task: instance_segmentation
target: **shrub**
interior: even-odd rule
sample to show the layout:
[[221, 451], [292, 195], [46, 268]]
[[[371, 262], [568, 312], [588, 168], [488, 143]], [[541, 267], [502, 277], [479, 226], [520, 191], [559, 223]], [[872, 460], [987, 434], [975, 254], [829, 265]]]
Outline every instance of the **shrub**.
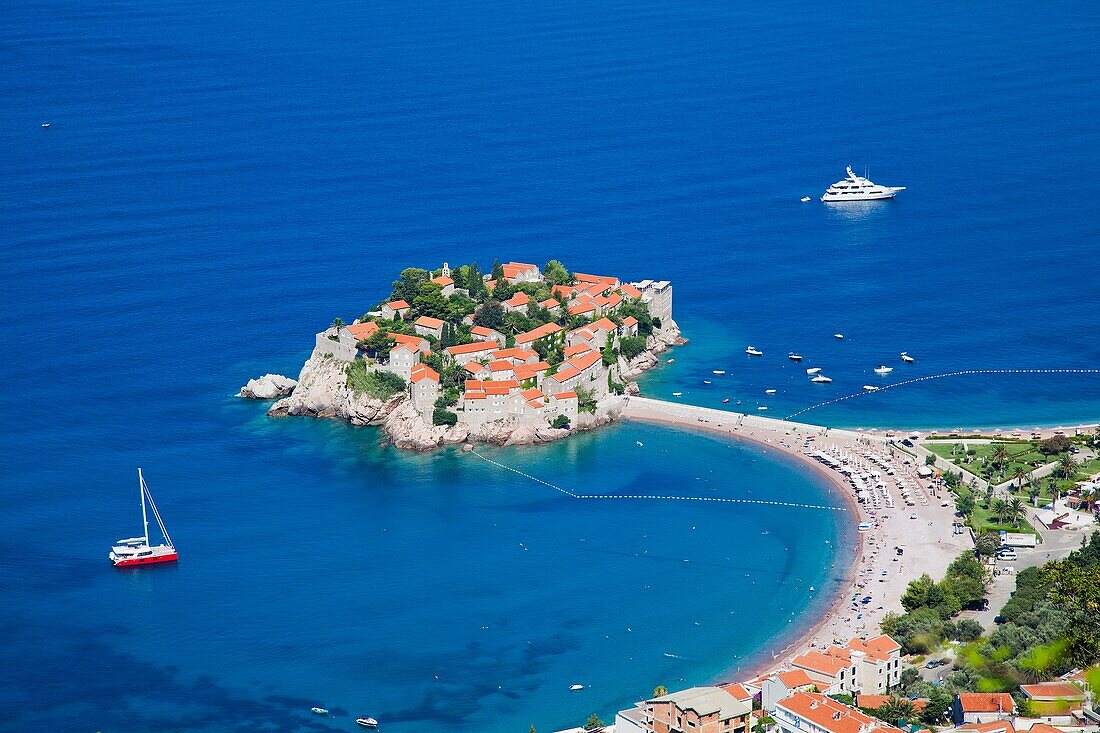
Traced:
[[453, 412], [446, 409], [437, 407], [433, 412], [433, 425], [441, 426], [439, 425], [454, 426], [457, 422], [457, 415]]
[[638, 336], [624, 337], [620, 339], [619, 351], [627, 360], [632, 359], [644, 351], [646, 347], [645, 338]]
[[405, 390], [406, 384], [401, 377], [391, 372], [384, 371], [368, 370], [364, 362], [358, 360], [349, 364], [347, 368], [347, 385], [357, 394], [365, 394], [379, 399], [386, 400]]
[[557, 429], [570, 429], [570, 422], [568, 416], [562, 414], [557, 415], [551, 423], [551, 427]]

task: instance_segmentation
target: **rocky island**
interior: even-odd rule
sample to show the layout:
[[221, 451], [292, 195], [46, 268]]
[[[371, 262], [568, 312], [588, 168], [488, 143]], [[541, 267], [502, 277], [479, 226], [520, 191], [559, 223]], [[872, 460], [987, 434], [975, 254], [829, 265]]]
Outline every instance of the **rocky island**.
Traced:
[[683, 341], [672, 316], [672, 287], [668, 281], [623, 282], [616, 277], [570, 272], [556, 260], [541, 269], [528, 263], [495, 263], [487, 276], [474, 263], [452, 269], [446, 262], [437, 271], [411, 267], [402, 271], [386, 301], [348, 324], [339, 318], [315, 336], [315, 346], [296, 381], [265, 374], [262, 389], [252, 380], [240, 396], [261, 398], [290, 391], [268, 409], [271, 416], [310, 416], [345, 420], [354, 425], [380, 425], [396, 447], [424, 450], [468, 441], [510, 445], [550, 441], [615, 420], [620, 415], [623, 395], [637, 393], [636, 377], [659, 363], [658, 355]]

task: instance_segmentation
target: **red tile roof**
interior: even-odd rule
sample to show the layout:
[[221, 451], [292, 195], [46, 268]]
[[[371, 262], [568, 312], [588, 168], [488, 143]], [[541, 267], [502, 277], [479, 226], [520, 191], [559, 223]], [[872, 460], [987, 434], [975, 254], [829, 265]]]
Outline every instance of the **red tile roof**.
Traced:
[[404, 300], [397, 300], [385, 304], [394, 310], [407, 309], [411, 306]]
[[568, 311], [569, 315], [581, 315], [595, 311], [597, 307], [595, 303], [591, 302], [579, 302], [569, 306]]
[[530, 364], [525, 364], [517, 365], [514, 370], [516, 378], [522, 380], [531, 379], [541, 372], [549, 371], [550, 365], [548, 362], [543, 361]]
[[488, 367], [492, 372], [511, 371], [513, 370], [514, 366], [512, 362], [507, 360], [495, 360], [488, 363]]
[[473, 326], [471, 329], [471, 335], [494, 338], [499, 334], [494, 330], [487, 327], [479, 326]]
[[471, 373], [475, 375], [481, 372], [486, 366], [475, 361], [473, 361], [464, 365], [464, 369]]
[[388, 335], [393, 338], [397, 344], [404, 345], [413, 351], [423, 351], [427, 354], [430, 344], [423, 336], [395, 333], [392, 332]]
[[731, 683], [733, 684], [718, 685], [736, 699], [740, 701], [751, 699], [753, 697], [740, 683]]
[[819, 693], [798, 692], [783, 700], [779, 701], [777, 705], [831, 733], [868, 733], [872, 731], [882, 731], [886, 733], [899, 733], [897, 729], [865, 714], [855, 708], [850, 707]]
[[539, 269], [536, 265], [524, 263], [510, 262], [502, 265], [502, 267], [505, 277], [510, 280], [518, 277], [525, 272], [533, 271], [538, 273]]
[[628, 316], [622, 320], [622, 324], [624, 327], [628, 327], [636, 325], [638, 323], [637, 319], [632, 316]]
[[640, 290], [629, 284], [624, 283], [620, 285], [619, 291], [628, 297], [635, 298], [641, 298], [642, 294]]
[[504, 302], [509, 306], [516, 307], [527, 305], [531, 302], [531, 298], [526, 293], [519, 291], [514, 294], [511, 298]]
[[566, 364], [553, 375], [551, 375], [558, 383], [562, 383], [567, 380], [571, 379], [581, 374], [580, 370], [573, 366]]
[[412, 369], [410, 379], [412, 383], [417, 383], [425, 379], [439, 383], [440, 374], [425, 364], [419, 364]]
[[431, 279], [431, 282], [438, 284], [444, 287], [454, 284], [454, 280], [450, 277], [442, 275]]
[[484, 342], [476, 342], [448, 347], [444, 350], [453, 356], [492, 351], [499, 349], [499, 344], [495, 341], [486, 341]]
[[1061, 699], [1076, 700], [1085, 698], [1084, 692], [1076, 686], [1068, 682], [1048, 682], [1036, 684], [1021, 685], [1020, 690], [1027, 696], [1034, 699], [1057, 700]]
[[533, 387], [525, 390], [521, 392], [522, 396], [527, 400], [530, 400], [544, 397], [544, 396], [541, 390]]
[[574, 278], [577, 282], [586, 283], [611, 283], [613, 284], [618, 282], [617, 277], [601, 276], [575, 272], [574, 274]]
[[588, 329], [597, 328], [607, 332], [613, 332], [617, 330], [615, 323], [606, 317], [604, 317], [588, 325]]
[[578, 399], [578, 394], [574, 391], [568, 391], [566, 392], [562, 392], [554, 395], [555, 399], [559, 400], [570, 399]]
[[584, 343], [579, 343], [572, 346], [569, 346], [564, 349], [563, 354], [567, 358], [582, 354], [592, 350], [588, 344]]
[[[959, 726], [958, 730], [976, 731], [978, 733], [1016, 733], [1012, 722], [1004, 719], [1003, 721], [992, 721], [984, 723], [976, 723]], [[1034, 725], [1031, 730], [1035, 730]]]
[[421, 316], [414, 321], [414, 325], [423, 326], [432, 329], [436, 329], [441, 328], [444, 324], [443, 320], [427, 316]]
[[511, 347], [513, 348], [499, 349], [492, 353], [493, 358], [498, 359], [517, 359], [524, 362], [534, 357], [537, 361], [537, 353], [533, 350], [517, 347]]
[[483, 389], [487, 395], [505, 395], [519, 389], [520, 384], [515, 380], [504, 380], [506, 381], [483, 382]]
[[791, 664], [833, 677], [838, 676], [841, 670], [851, 666], [843, 660], [836, 657], [811, 650], [793, 659]]
[[380, 330], [377, 323], [370, 321], [363, 323], [358, 323], [347, 327], [347, 329], [358, 342], [369, 338]]
[[557, 308], [561, 305], [559, 301], [555, 298], [552, 297], [539, 302], [539, 305], [545, 308], [550, 309]]
[[963, 712], [1000, 712], [1013, 713], [1015, 709], [1014, 701], [1009, 693], [959, 693], [957, 696]]
[[791, 690], [802, 687], [811, 686], [816, 684], [803, 669], [795, 669], [797, 670], [784, 671], [777, 673], [776, 676], [787, 688]]
[[861, 651], [867, 654], [867, 657], [873, 660], [882, 661], [889, 659], [892, 652], [900, 651], [901, 645], [885, 634], [865, 640], [857, 637], [850, 640], [847, 645], [847, 648], [854, 651]]
[[569, 364], [582, 371], [590, 367], [602, 359], [601, 353], [596, 351], [591, 351], [572, 358], [568, 360]]
[[515, 337], [515, 343], [520, 344], [530, 343], [536, 340], [550, 336], [562, 330], [558, 324], [554, 323], [548, 323], [526, 332]]

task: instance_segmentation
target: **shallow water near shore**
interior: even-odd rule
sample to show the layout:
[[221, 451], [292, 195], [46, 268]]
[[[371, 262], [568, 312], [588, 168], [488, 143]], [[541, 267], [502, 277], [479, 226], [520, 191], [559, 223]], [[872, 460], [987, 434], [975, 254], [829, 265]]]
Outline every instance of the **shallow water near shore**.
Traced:
[[[250, 376], [298, 371], [316, 331], [339, 315], [349, 320], [380, 300], [403, 266], [559, 258], [580, 271], [674, 280], [676, 317], [691, 342], [642, 380], [646, 394], [719, 407], [724, 396], [775, 417], [876, 384], [964, 369], [1098, 367], [1097, 200], [1100, 189], [1096, 7], [1086, 2], [809, 6], [799, 3], [362, 3], [44, 2], [6, 6], [0, 31], [6, 103], [0, 111], [1, 158], [0, 359], [0, 512], [0, 656], [4, 730], [53, 729], [76, 720], [107, 730], [351, 730], [350, 713], [373, 712], [390, 731], [546, 731], [610, 713], [655, 686], [711, 682], [820, 611], [844, 564], [845, 516], [747, 505], [581, 502], [452, 450], [424, 456], [378, 449], [379, 433], [318, 421], [265, 419], [263, 406], [230, 397]], [[829, 498], [827, 488], [806, 468], [711, 437], [628, 423], [544, 448], [490, 452], [496, 459], [571, 489]], [[804, 413], [805, 421], [847, 426], [1017, 426], [1095, 421], [1100, 413], [1100, 376], [983, 375], [922, 382]], [[117, 574], [104, 557], [110, 541], [138, 529], [135, 467], [141, 465], [184, 557], [178, 567]], [[815, 199], [850, 164], [879, 183], [909, 186], [896, 201], [838, 210]], [[835, 383], [809, 385], [804, 367], [820, 365]], [[315, 703], [341, 715], [328, 721], [307, 714]], [[896, 367], [886, 379], [869, 371], [882, 362]]]

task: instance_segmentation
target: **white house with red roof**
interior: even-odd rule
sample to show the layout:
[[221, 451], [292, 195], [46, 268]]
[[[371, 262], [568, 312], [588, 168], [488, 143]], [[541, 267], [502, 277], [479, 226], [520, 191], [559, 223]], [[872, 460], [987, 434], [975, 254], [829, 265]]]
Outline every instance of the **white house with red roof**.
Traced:
[[529, 331], [517, 335], [514, 340], [516, 345], [534, 349], [536, 342], [542, 341], [548, 345], [561, 342], [563, 330], [557, 323], [547, 323]]
[[762, 709], [769, 713], [774, 712], [776, 704], [781, 700], [785, 699], [797, 692], [817, 691], [818, 683], [809, 676], [804, 669], [796, 669], [777, 672], [763, 678], [760, 683], [761, 705]]
[[410, 388], [414, 406], [420, 414], [430, 420], [434, 410], [434, 404], [440, 393], [440, 374], [427, 365], [421, 363], [412, 368], [410, 374]]
[[471, 326], [471, 336], [474, 341], [497, 341], [500, 347], [504, 347], [506, 342], [506, 337], [499, 332], [491, 328], [482, 326]]
[[556, 372], [543, 378], [543, 389], [548, 394], [576, 390], [582, 388], [591, 392], [597, 400], [608, 394], [607, 383], [607, 369], [603, 364], [601, 352], [590, 350], [568, 359], [561, 364]]
[[411, 311], [411, 306], [404, 300], [397, 300], [381, 305], [380, 310], [382, 317], [388, 320], [393, 320], [402, 318]]
[[772, 715], [781, 733], [902, 733], [899, 729], [870, 716], [855, 708], [844, 704], [831, 698], [824, 694], [811, 692], [798, 692], [778, 702]]
[[411, 379], [412, 369], [420, 363], [420, 351], [407, 343], [398, 343], [390, 350], [388, 363], [384, 366], [385, 370], [395, 373], [407, 382]]
[[505, 278], [512, 284], [541, 282], [543, 278], [539, 269], [536, 265], [524, 263], [510, 262], [502, 265]]
[[489, 341], [475, 342], [468, 344], [457, 345], [445, 348], [444, 352], [454, 359], [456, 363], [463, 366], [472, 361], [484, 362], [488, 360], [493, 352], [500, 348], [498, 342], [494, 341]]
[[1010, 693], [957, 693], [952, 705], [952, 717], [956, 725], [983, 723], [1010, 719], [1016, 714], [1016, 706]]
[[445, 297], [450, 297], [455, 291], [455, 287], [454, 280], [448, 275], [441, 275], [431, 279], [431, 282], [441, 286], [441, 294]]
[[427, 316], [421, 316], [414, 321], [413, 327], [416, 333], [425, 336], [431, 336], [437, 339], [442, 338], [442, 333], [445, 322], [440, 319]]
[[502, 302], [502, 305], [506, 311], [511, 312], [526, 313], [529, 305], [532, 299], [525, 292], [516, 291], [511, 298]]

